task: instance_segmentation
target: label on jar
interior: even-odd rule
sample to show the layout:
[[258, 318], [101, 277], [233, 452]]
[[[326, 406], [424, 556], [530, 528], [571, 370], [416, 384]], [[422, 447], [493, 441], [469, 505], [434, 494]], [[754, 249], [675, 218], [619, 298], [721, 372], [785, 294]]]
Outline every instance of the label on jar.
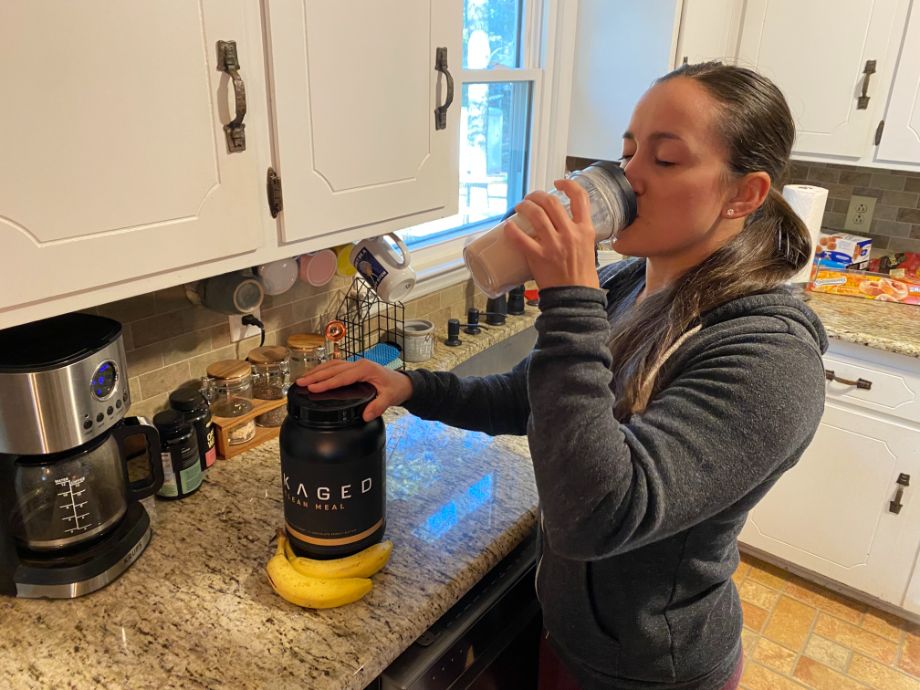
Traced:
[[209, 423], [206, 428], [205, 447], [204, 457], [205, 459], [205, 467], [210, 468], [216, 460], [217, 455], [216, 446], [216, 437], [213, 424]]
[[378, 453], [355, 461], [330, 464], [300, 462], [282, 457], [282, 477], [285, 520], [293, 536], [305, 542], [319, 546], [339, 546], [360, 541], [370, 535], [383, 524], [385, 515], [385, 477], [384, 448]]
[[183, 495], [193, 492], [202, 484], [203, 474], [201, 466], [199, 462], [195, 463], [184, 469], [179, 472], [179, 481]]
[[164, 480], [162, 485], [157, 494], [166, 497], [178, 497], [178, 486], [175, 473], [173, 469], [172, 459], [172, 455], [169, 451], [161, 453], [161, 461], [163, 469]]

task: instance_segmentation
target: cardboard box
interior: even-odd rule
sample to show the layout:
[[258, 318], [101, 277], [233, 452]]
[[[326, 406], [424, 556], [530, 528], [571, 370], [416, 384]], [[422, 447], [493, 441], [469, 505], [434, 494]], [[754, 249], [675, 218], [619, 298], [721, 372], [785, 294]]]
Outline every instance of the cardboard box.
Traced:
[[816, 265], [808, 289], [812, 291], [883, 301], [916, 305], [920, 305], [920, 278], [907, 276], [896, 278], [889, 275], [852, 270], [824, 265]]
[[832, 263], [844, 268], [868, 259], [871, 249], [871, 238], [841, 233], [821, 233], [816, 248], [816, 256], [823, 264]]

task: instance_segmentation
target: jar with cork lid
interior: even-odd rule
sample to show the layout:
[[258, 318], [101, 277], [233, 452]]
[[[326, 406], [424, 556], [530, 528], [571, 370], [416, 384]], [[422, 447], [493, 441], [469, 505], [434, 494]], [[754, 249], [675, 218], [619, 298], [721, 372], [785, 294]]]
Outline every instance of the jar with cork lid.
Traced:
[[[285, 346], [266, 346], [252, 349], [246, 358], [251, 365], [253, 384], [253, 396], [260, 400], [285, 400], [290, 385], [291, 351]], [[279, 427], [285, 419], [287, 412], [283, 405], [258, 415], [255, 420], [256, 424], [263, 427]]]
[[[247, 361], [230, 359], [217, 361], [208, 366], [206, 371], [208, 378], [207, 392], [213, 414], [218, 417], [231, 418], [244, 416], [253, 409], [253, 390], [251, 365]], [[250, 420], [230, 429], [227, 441], [230, 445], [237, 445], [251, 441], [257, 431], [254, 420]]]
[[288, 336], [287, 345], [291, 353], [291, 366], [290, 377], [292, 383], [319, 364], [326, 360], [326, 340], [322, 334], [308, 333], [299, 333]]

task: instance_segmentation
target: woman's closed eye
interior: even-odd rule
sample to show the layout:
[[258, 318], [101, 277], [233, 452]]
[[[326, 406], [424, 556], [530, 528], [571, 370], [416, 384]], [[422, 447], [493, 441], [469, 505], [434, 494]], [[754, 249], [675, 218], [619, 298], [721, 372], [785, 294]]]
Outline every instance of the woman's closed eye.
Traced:
[[[656, 158], [655, 160], [655, 164], [662, 167], [669, 167], [677, 165], [677, 163], [673, 161], [668, 161]], [[624, 154], [619, 158], [619, 162], [622, 168], [633, 158], [632, 154], [628, 155]]]

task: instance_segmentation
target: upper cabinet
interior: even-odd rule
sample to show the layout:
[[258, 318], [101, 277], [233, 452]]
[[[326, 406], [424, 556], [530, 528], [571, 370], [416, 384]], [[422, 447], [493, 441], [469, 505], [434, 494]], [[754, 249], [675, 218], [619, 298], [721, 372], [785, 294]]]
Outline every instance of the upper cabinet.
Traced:
[[920, 2], [914, 2], [908, 22], [896, 75], [891, 91], [891, 95], [883, 131], [876, 156], [877, 161], [905, 164], [920, 164]]
[[733, 63], [736, 58], [743, 6], [741, 0], [683, 0], [677, 49], [677, 64], [686, 63], [696, 63], [714, 60]]
[[[686, 0], [679, 2], [635, 3], [603, 0], [581, 0], [579, 7], [577, 62], [568, 153], [586, 158], [618, 156], [620, 130], [644, 90], [671, 67], [715, 59], [755, 69], [773, 80], [786, 96], [798, 130], [793, 155], [801, 159], [909, 169], [920, 167], [920, 4], [906, 0]], [[680, 28], [676, 35], [670, 28], [675, 20]]]
[[[0, 3], [0, 131], [4, 132], [0, 169], [0, 243], [4, 259], [0, 295], [0, 328], [91, 306], [393, 230], [457, 212], [460, 88], [452, 81], [461, 66], [462, 0], [264, 0], [208, 0], [162, 3], [116, 3], [100, 0], [50, 4], [21, 0], [5, 0]], [[272, 167], [281, 183], [282, 210], [267, 182]]]
[[795, 154], [838, 156], [857, 159], [864, 155], [883, 114], [903, 32], [907, 4], [899, 0], [747, 0], [738, 49], [738, 64], [753, 67], [779, 85], [786, 97], [797, 126]]
[[[264, 69], [258, 9], [246, 0], [205, 0], [200, 3], [115, 3], [96, 0], [51, 5], [22, 0], [0, 2], [0, 131], [4, 132], [0, 172], [0, 239], [4, 264], [0, 295], [0, 327], [25, 320], [20, 309], [31, 304], [256, 249], [263, 241], [262, 225], [267, 216], [263, 180], [269, 147], [265, 113]], [[245, 143], [230, 149], [224, 127], [244, 112]], [[220, 65], [219, 41], [235, 43], [234, 80]]]
[[438, 0], [351, 0], [347, 2], [290, 1], [268, 3], [267, 12], [276, 148], [276, 168], [282, 180], [285, 207], [280, 219], [283, 242], [321, 238], [347, 231], [349, 240], [456, 213], [458, 202], [458, 141], [459, 84], [455, 94], [452, 75], [460, 72], [461, 3]]

